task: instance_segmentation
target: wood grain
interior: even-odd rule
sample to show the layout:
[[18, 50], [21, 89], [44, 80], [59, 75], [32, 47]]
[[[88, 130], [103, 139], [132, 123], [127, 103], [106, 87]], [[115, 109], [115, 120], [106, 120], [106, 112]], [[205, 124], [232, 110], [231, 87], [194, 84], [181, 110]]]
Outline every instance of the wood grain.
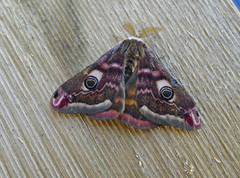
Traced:
[[[240, 173], [240, 119], [240, 13], [231, 1], [172, 1], [164, 0], [148, 1], [108, 0], [96, 1], [92, 0], [50, 1], [22, 1], [4, 0], [0, 2], [0, 177], [238, 177]], [[131, 36], [123, 27], [126, 22], [134, 26], [138, 34], [145, 29], [155, 27], [164, 28], [159, 33], [143, 38], [168, 70], [187, 90], [194, 98], [200, 110], [203, 125], [202, 129], [195, 132], [187, 131], [171, 127], [161, 127], [149, 130], [138, 130], [117, 121], [94, 121], [84, 115], [76, 114], [59, 114], [51, 110], [49, 103], [50, 98], [55, 89], [65, 81], [95, 61], [103, 54], [125, 38]]]

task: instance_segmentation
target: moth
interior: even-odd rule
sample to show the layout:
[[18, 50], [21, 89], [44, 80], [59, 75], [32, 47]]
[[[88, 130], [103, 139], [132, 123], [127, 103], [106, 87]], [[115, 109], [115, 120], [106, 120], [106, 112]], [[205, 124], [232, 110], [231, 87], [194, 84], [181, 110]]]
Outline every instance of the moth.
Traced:
[[135, 128], [146, 129], [157, 127], [161, 125], [172, 126], [188, 130], [195, 130], [201, 127], [198, 111], [192, 98], [180, 84], [169, 74], [144, 41], [138, 37], [131, 37], [124, 40], [103, 55], [94, 63], [61, 85], [54, 93], [51, 99], [51, 107], [56, 111], [62, 113], [80, 113], [85, 114], [92, 119], [98, 120], [111, 119], [117, 118], [121, 121]]

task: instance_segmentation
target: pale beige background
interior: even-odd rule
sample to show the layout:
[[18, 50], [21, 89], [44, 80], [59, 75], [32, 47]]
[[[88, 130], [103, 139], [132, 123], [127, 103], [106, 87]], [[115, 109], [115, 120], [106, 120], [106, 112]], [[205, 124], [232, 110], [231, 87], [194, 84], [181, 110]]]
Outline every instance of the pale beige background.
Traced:
[[[131, 0], [118, 1], [114, 0], [68, 0], [64, 1], [50, 0], [41, 1], [33, 0], [0, 0], [0, 177], [240, 177], [240, 131], [239, 126], [240, 104], [240, 14], [231, 0], [221, 1], [199, 0], [180, 1], [168, 0]], [[95, 61], [103, 54], [123, 39], [131, 36], [124, 27], [125, 22], [131, 23], [138, 33], [147, 28], [160, 27], [165, 28], [155, 35], [144, 39], [168, 70], [186, 89], [196, 101], [201, 114], [203, 127], [195, 132], [187, 131], [171, 127], [161, 127], [149, 130], [138, 130], [117, 121], [94, 121], [83, 115], [78, 114], [64, 115], [53, 112], [49, 106], [49, 101], [52, 94], [59, 85]]]

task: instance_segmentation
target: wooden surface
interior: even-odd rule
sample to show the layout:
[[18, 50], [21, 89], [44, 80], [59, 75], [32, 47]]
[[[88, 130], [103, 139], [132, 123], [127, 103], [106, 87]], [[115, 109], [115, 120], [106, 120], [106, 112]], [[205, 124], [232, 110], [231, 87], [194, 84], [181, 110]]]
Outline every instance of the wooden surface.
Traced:
[[[161, 0], [149, 1], [111, 0], [97, 1], [91, 0], [49, 1], [1, 0], [0, 5], [0, 177], [239, 177], [240, 173], [240, 106], [240, 13], [230, 0], [224, 1], [211, 1], [207, 0], [193, 1], [177, 1]], [[131, 36], [124, 27], [125, 22], [131, 23], [138, 33], [147, 28], [159, 27], [164, 29], [151, 37], [143, 38], [168, 70], [186, 89], [195, 100], [200, 111], [203, 126], [201, 130], [195, 132], [187, 131], [171, 127], [163, 127], [147, 130], [138, 130], [117, 121], [94, 121], [84, 115], [76, 114], [59, 114], [51, 110], [49, 103], [51, 95], [59, 85], [95, 61], [103, 54], [117, 44], [123, 39]]]

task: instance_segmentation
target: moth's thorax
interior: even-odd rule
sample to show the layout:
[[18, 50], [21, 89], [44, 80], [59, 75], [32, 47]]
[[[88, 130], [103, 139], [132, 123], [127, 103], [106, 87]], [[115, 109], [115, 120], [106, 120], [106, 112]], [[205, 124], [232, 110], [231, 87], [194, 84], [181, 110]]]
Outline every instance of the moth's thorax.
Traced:
[[144, 58], [146, 54], [147, 47], [144, 41], [139, 38], [135, 37], [130, 37], [122, 42], [121, 51], [121, 55], [123, 55], [125, 59], [124, 66], [125, 70], [131, 72], [129, 73], [133, 73], [138, 64], [138, 61]]
[[123, 55], [127, 57], [131, 57], [137, 59], [137, 60], [142, 59], [145, 55], [145, 51], [144, 51], [147, 47], [144, 41], [139, 38], [135, 37], [131, 37], [127, 39], [122, 42], [121, 52], [122, 54]]

